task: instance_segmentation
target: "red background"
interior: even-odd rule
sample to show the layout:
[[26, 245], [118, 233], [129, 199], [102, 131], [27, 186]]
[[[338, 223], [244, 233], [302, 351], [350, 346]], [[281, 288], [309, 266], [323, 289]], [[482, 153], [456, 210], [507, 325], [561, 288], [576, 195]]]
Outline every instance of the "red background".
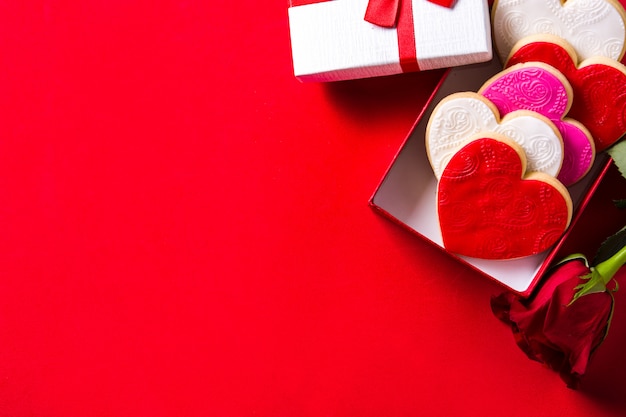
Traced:
[[[597, 353], [580, 391], [568, 390], [556, 374], [527, 359], [515, 345], [511, 333], [490, 314], [489, 299], [502, 288], [467, 269], [369, 209], [367, 202], [443, 71], [328, 84], [300, 84], [292, 75], [286, 2], [261, 1], [35, 0], [0, 2], [0, 416], [617, 416], [626, 413], [626, 294], [618, 291], [614, 325], [607, 341]], [[610, 234], [623, 223], [592, 207], [586, 221], [599, 227], [598, 235]], [[601, 207], [617, 194], [626, 195], [626, 187], [615, 174], [598, 194]], [[584, 247], [591, 229], [588, 225], [577, 242]]]

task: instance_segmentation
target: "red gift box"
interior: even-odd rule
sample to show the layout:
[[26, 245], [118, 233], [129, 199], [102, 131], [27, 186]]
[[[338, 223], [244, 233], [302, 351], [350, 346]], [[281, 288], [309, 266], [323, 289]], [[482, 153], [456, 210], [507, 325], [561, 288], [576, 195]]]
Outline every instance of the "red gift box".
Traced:
[[[370, 203], [377, 211], [406, 228], [413, 233], [444, 250], [438, 221], [436, 204], [437, 182], [427, 158], [424, 141], [426, 128], [430, 115], [441, 99], [455, 92], [464, 91], [475, 91], [492, 76], [502, 70], [502, 66], [496, 58], [492, 62], [450, 69], [445, 75], [422, 112], [371, 199]], [[568, 239], [570, 231], [576, 224], [591, 196], [611, 164], [607, 154], [599, 154], [591, 170], [584, 179], [569, 188], [574, 207], [574, 215], [568, 230], [551, 249], [540, 254], [512, 260], [487, 260], [464, 257], [447, 252], [450, 256], [496, 281], [513, 291], [523, 295], [529, 295], [542, 275], [557, 255], [560, 249]]]

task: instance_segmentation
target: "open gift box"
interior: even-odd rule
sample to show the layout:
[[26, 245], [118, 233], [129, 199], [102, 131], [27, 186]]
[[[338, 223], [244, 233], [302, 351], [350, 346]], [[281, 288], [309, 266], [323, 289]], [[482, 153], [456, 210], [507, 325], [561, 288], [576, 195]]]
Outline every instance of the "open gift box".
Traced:
[[[429, 102], [418, 118], [414, 126], [370, 200], [370, 204], [381, 213], [417, 235], [444, 250], [437, 215], [437, 180], [428, 161], [425, 145], [425, 135], [427, 123], [434, 108], [443, 98], [453, 93], [463, 91], [476, 91], [492, 76], [502, 70], [502, 66], [496, 58], [490, 62], [449, 69], [431, 96]], [[530, 294], [542, 275], [556, 257], [579, 219], [592, 194], [611, 165], [609, 156], [600, 153], [589, 173], [580, 181], [569, 188], [573, 203], [573, 218], [568, 230], [552, 248], [537, 255], [511, 260], [487, 260], [464, 257], [447, 252], [451, 257], [478, 271], [515, 292], [525, 296]]]
[[[492, 46], [488, 0], [399, 0], [395, 1], [375, 0], [290, 0], [289, 18], [294, 74], [300, 81], [334, 81], [396, 74], [406, 72], [451, 67], [489, 61], [492, 56]], [[390, 18], [388, 12], [370, 13], [369, 3], [383, 3], [382, 9], [387, 10], [386, 5], [393, 4]], [[365, 21], [366, 11], [369, 21]]]

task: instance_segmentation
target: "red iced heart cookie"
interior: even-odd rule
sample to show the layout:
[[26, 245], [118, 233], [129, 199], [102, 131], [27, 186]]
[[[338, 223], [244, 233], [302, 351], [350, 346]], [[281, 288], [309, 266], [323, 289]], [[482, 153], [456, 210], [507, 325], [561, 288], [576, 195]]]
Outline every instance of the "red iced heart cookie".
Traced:
[[589, 58], [580, 63], [574, 49], [564, 40], [555, 36], [541, 35], [523, 39], [514, 46], [506, 63], [507, 67], [523, 62], [540, 61], [558, 69], [570, 82], [573, 92], [573, 100], [569, 115], [583, 124], [593, 136], [596, 149], [599, 152], [609, 147], [620, 139], [626, 132], [626, 67], [618, 62], [604, 57], [595, 57]]
[[572, 201], [566, 188], [554, 178], [542, 173], [532, 173], [525, 176], [526, 163], [524, 155], [520, 147], [503, 136], [495, 134], [480, 134], [455, 154], [445, 168], [438, 184], [438, 215], [445, 249], [458, 254], [483, 259], [513, 259], [540, 253], [554, 244], [568, 227], [572, 216]]

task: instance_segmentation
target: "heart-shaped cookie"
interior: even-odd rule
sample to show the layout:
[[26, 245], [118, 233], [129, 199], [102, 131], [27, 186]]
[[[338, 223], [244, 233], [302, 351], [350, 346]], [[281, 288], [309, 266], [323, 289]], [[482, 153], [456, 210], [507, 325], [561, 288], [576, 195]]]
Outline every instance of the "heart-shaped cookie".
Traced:
[[484, 259], [512, 259], [537, 254], [549, 248], [557, 242], [569, 225], [572, 214], [572, 201], [566, 188], [554, 178], [542, 173], [525, 174], [525, 162], [523, 152], [519, 146], [502, 136], [495, 134], [477, 136], [454, 155], [446, 166], [438, 183], [437, 196], [439, 221], [444, 247], [451, 252], [466, 256]]
[[514, 44], [526, 36], [538, 34], [551, 34], [567, 40], [572, 45], [582, 60], [594, 56], [603, 56], [619, 61], [623, 56], [626, 43], [626, 13], [620, 3], [615, 0], [496, 0], [492, 12], [492, 23], [495, 47], [503, 63], [506, 60]]
[[467, 143], [472, 135], [482, 132], [495, 132], [505, 135], [522, 147], [526, 155], [529, 171], [541, 172], [556, 177], [560, 170], [563, 162], [563, 143], [560, 133], [550, 120], [534, 112], [521, 110], [510, 113], [501, 120], [497, 108], [485, 97], [473, 92], [463, 92], [449, 95], [440, 101], [432, 113], [427, 126], [425, 138], [427, 154], [436, 177], [439, 178], [445, 166], [455, 152]]
[[565, 41], [558, 37], [545, 35], [525, 38], [516, 44], [512, 50], [506, 66], [511, 66], [523, 62], [540, 61], [555, 67], [568, 79], [573, 91], [573, 100], [571, 108], [568, 114], [580, 122], [589, 130], [595, 142], [596, 151], [599, 152], [609, 147], [620, 139], [626, 132], [626, 67], [619, 62], [602, 57], [593, 57], [580, 62], [573, 48]]
[[557, 178], [565, 185], [569, 186], [581, 179], [590, 170], [595, 158], [595, 146], [591, 135], [584, 125], [573, 119], [565, 116], [571, 107], [572, 99], [572, 88], [563, 74], [547, 64], [534, 62], [511, 66], [490, 79], [480, 88], [479, 93], [494, 103], [502, 116], [516, 110], [527, 110], [534, 111], [545, 116], [553, 122], [561, 134], [564, 145], [564, 158], [563, 165]]

